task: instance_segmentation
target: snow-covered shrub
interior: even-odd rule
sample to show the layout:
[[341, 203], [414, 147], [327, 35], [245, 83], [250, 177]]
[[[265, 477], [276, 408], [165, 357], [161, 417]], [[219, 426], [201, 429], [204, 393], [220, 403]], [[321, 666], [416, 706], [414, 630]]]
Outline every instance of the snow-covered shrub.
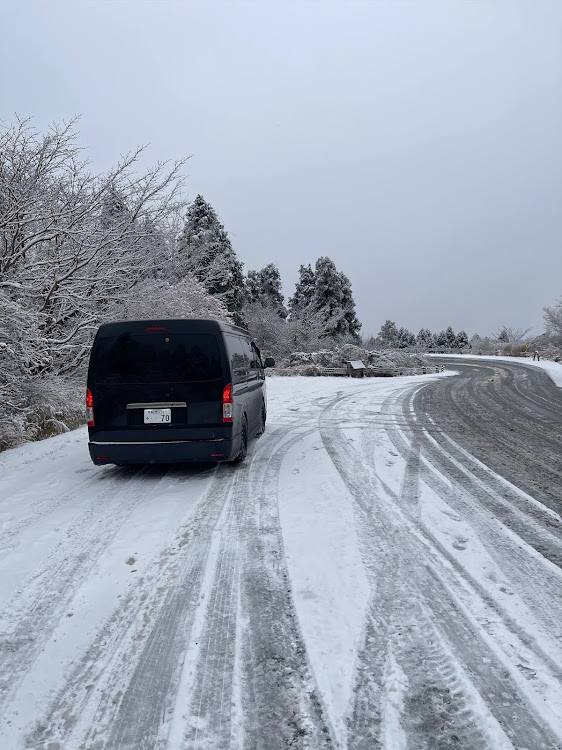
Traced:
[[23, 379], [14, 384], [10, 403], [0, 411], [0, 451], [12, 447], [23, 442], [37, 440], [74, 429], [85, 423], [85, 380], [77, 378], [67, 379], [58, 377], [46, 379]]
[[216, 298], [209, 295], [201, 282], [189, 275], [175, 283], [162, 279], [150, 279], [137, 283], [129, 293], [114, 301], [108, 306], [101, 317], [101, 323], [115, 320], [182, 318], [210, 318], [231, 323], [231, 316], [223, 303]]
[[293, 352], [277, 361], [277, 367], [291, 369], [296, 374], [308, 374], [307, 370], [313, 367], [317, 369], [313, 374], [321, 373], [322, 367], [339, 368], [345, 368], [347, 361], [360, 360], [365, 364], [366, 368], [381, 374], [385, 371], [389, 374], [395, 374], [401, 370], [431, 368], [434, 364], [422, 354], [406, 352], [401, 350], [380, 350], [370, 351], [353, 344], [345, 344], [330, 350], [324, 349], [314, 352]]

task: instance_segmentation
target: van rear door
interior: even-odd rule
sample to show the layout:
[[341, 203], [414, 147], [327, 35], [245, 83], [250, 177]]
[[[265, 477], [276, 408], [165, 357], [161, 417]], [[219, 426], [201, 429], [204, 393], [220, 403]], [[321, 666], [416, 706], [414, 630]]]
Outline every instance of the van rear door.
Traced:
[[[143, 439], [140, 434], [147, 430], [163, 432], [170, 440], [212, 436], [207, 428], [222, 428], [222, 395], [225, 364], [218, 333], [191, 333], [171, 331], [164, 327], [148, 326], [143, 331], [135, 327], [112, 335], [98, 335], [93, 348], [90, 365], [89, 386], [93, 394], [95, 423], [96, 431], [123, 430], [137, 434], [137, 439]], [[205, 427], [204, 434], [194, 434], [193, 429], [199, 431]]]

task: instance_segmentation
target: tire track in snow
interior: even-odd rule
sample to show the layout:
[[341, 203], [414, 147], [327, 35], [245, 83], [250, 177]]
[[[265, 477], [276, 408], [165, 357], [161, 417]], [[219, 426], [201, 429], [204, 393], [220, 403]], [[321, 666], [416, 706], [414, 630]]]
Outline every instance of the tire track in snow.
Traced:
[[[404, 424], [411, 425], [411, 432], [405, 430], [411, 441], [416, 439], [422, 443], [424, 455], [428, 460], [421, 463], [421, 475], [425, 483], [435, 491], [462, 518], [467, 518], [491, 556], [515, 589], [520, 592], [548, 633], [562, 635], [560, 624], [562, 620], [561, 572], [544, 562], [549, 559], [554, 565], [560, 553], [560, 541], [549, 529], [557, 527], [556, 518], [552, 512], [530, 504], [516, 490], [492, 478], [486, 483], [487, 474], [483, 472], [481, 466], [465, 454], [457, 454], [463, 465], [453, 459], [451, 454], [431, 439], [408, 412], [410, 398], [401, 397], [395, 406], [389, 404], [388, 409], [397, 408], [406, 418]], [[395, 427], [387, 426], [386, 430], [396, 449], [407, 461], [411, 450], [407, 437]], [[530, 542], [540, 536], [539, 553], [545, 550], [544, 560], [527, 552], [517, 540], [519, 536], [534, 548]], [[509, 617], [511, 628], [523, 642], [529, 640], [514, 621]], [[481, 596], [489, 601], [491, 596], [471, 577], [469, 584], [479, 590]], [[507, 615], [501, 605], [495, 605], [500, 616], [506, 621]], [[449, 555], [452, 565], [466, 577], [457, 561]], [[506, 536], [501, 524], [512, 530], [517, 537]], [[454, 482], [448, 485], [443, 478], [450, 477]], [[544, 524], [544, 529], [537, 526], [539, 522]], [[387, 486], [386, 490], [391, 496], [392, 492]], [[515, 517], [516, 523], [509, 524]], [[507, 505], [513, 501], [513, 508]], [[432, 467], [439, 469], [437, 474]], [[433, 537], [435, 544], [440, 545]]]
[[[424, 455], [447, 476], [454, 477], [455, 483], [476, 497], [480, 503], [485, 505], [503, 524], [546, 558], [562, 569], [562, 520], [547, 507], [542, 511], [539, 503], [532, 505], [518, 492], [511, 490], [480, 467], [477, 461], [471, 460], [467, 453], [458, 452], [445, 435], [441, 435], [435, 424], [429, 423], [427, 433], [433, 438], [434, 444], [424, 435]], [[403, 411], [407, 425], [412, 425], [416, 419], [414, 409], [419, 408], [415, 400], [412, 408], [406, 401], [403, 406]], [[482, 480], [477, 484], [478, 479]]]
[[[74, 746], [145, 749], [167, 746], [170, 726], [176, 730], [170, 741], [173, 747], [202, 747], [205, 740], [213, 747], [227, 747], [232, 730], [230, 724], [235, 647], [239, 650], [238, 660], [244, 662], [247, 655], [246, 646], [254, 642], [246, 628], [240, 628], [238, 598], [244, 600], [239, 584], [240, 564], [236, 565], [242, 548], [245, 558], [254, 547], [239, 513], [252, 499], [262, 468], [252, 469], [253, 462], [263, 464], [275, 456], [279, 464], [290, 445], [301, 439], [302, 434], [294, 435], [296, 419], [259, 439], [250, 466], [221, 467], [220, 474], [232, 473], [228, 483], [213, 488], [190, 528], [190, 539], [173, 563], [175, 584], [169, 581], [170, 565], [163, 563], [161, 575], [144, 584], [143, 596], [129, 597], [106, 625], [88, 654], [83, 658], [54, 704], [48, 717], [29, 738], [28, 746], [33, 749]], [[302, 710], [311, 699], [301, 694], [312, 685], [310, 674], [304, 684], [281, 684], [275, 694], [277, 726], [286, 722], [300, 725], [292, 704], [287, 716], [283, 716], [286, 690], [291, 692], [291, 700]], [[188, 691], [198, 707], [195, 724], [199, 728], [195, 745], [188, 707], [181, 702]], [[243, 679], [238, 687], [236, 700], [242, 700], [241, 713], [249, 712], [247, 683]], [[294, 632], [284, 633], [290, 641], [285, 648], [294, 651], [299, 629], [288, 614]], [[199, 643], [197, 658], [193, 658], [192, 643], [200, 629], [193, 624], [198, 617], [204, 637]], [[310, 736], [314, 734], [314, 711], [304, 711]], [[299, 669], [302, 677], [307, 668], [305, 651], [302, 647]], [[220, 531], [216, 527], [222, 513], [226, 517], [226, 527]], [[211, 544], [221, 534], [216, 553], [211, 553]], [[126, 617], [131, 621], [124, 636], [121, 624]], [[259, 660], [264, 643], [254, 649]], [[96, 645], [101, 641], [105, 646], [100, 653]], [[160, 589], [160, 595], [150, 595], [153, 589]], [[267, 588], [268, 582], [262, 582], [257, 588]], [[242, 643], [236, 646], [236, 630]]]
[[[337, 428], [328, 427], [320, 431], [328, 452], [371, 528], [371, 543], [366, 555], [366, 567], [371, 570], [373, 585], [376, 589], [375, 600], [387, 601], [387, 608], [412, 638], [419, 626], [418, 619], [411, 617], [412, 604], [419, 599], [423, 607], [434, 617], [438, 601], [440, 606], [439, 615], [445, 618], [453, 616], [457, 609], [442, 580], [437, 587], [432, 584], [432, 561], [423, 545], [402, 524], [403, 508], [395, 515], [398, 508], [369, 470], [370, 457], [363, 456], [350, 463], [348, 454], [351, 448], [343, 444]], [[519, 742], [529, 742], [531, 747], [555, 748], [557, 743], [542, 727], [542, 722], [526, 709], [526, 704], [520, 697], [516, 686], [508, 676], [502, 683], [503, 690], [509, 690], [520, 711], [514, 720], [508, 706], [495, 703], [489, 707], [497, 720], [505, 726], [513, 728]], [[466, 684], [464, 691], [448, 692], [455, 697], [456, 714], [463, 717], [462, 722], [452, 721], [447, 731], [454, 732], [457, 747], [476, 748], [482, 743], [481, 720], [470, 708], [470, 685]], [[469, 663], [471, 669], [480, 667], [482, 682], [480, 693], [486, 695], [486, 684], [491, 694], [497, 688], [496, 679], [502, 672], [502, 666], [471, 625], [467, 627], [470, 633], [472, 646], [477, 655]], [[428, 746], [429, 734], [424, 734], [424, 727], [433, 720], [435, 707], [420, 701], [417, 708], [418, 724], [417, 730], [413, 721], [415, 713], [408, 714], [409, 731], [421, 747]], [[379, 573], [385, 569], [376, 566], [377, 556], [395, 558], [395, 568], [407, 569], [407, 575], [400, 579], [400, 588], [392, 587], [385, 600], [384, 589], [385, 582]], [[429, 678], [435, 686], [437, 695], [446, 695], [447, 687], [442, 681], [443, 669], [435, 669], [430, 675], [425, 670], [418, 695], [423, 699]], [[401, 664], [410, 684], [414, 684], [419, 675], [410, 660]], [[354, 711], [354, 720], [361, 725], [360, 711], [370, 700], [359, 694]], [[427, 639], [418, 633], [414, 652], [422, 656], [427, 654]], [[410, 521], [414, 522], [416, 515], [411, 513], [415, 499], [410, 492], [400, 503], [409, 510]], [[366, 644], [375, 643], [375, 656], [380, 664], [380, 642], [366, 640]], [[371, 693], [383, 690], [381, 675], [375, 688], [368, 686]], [[448, 657], [452, 671], [459, 672], [456, 658]], [[460, 645], [454, 641], [454, 630], [444, 633], [458, 649]], [[325, 425], [336, 425], [328, 409]], [[403, 487], [415, 488], [415, 480], [409, 479]], [[439, 737], [440, 742], [454, 741], [445, 734]], [[373, 620], [378, 623], [384, 622], [384, 618], [375, 614]], [[483, 658], [487, 660], [483, 675], [481, 668]], [[411, 701], [408, 704], [413, 712], [417, 703]], [[426, 625], [432, 625], [426, 616]], [[412, 461], [418, 460], [414, 452]], [[410, 473], [415, 475], [415, 466]], [[354, 736], [354, 727], [350, 733]]]
[[248, 532], [245, 539], [245, 557], [241, 575], [241, 597], [247, 626], [242, 647], [242, 661], [245, 666], [244, 677], [245, 749], [250, 750], [269, 750], [273, 748], [290, 747], [296, 750], [327, 750], [334, 746], [333, 733], [306, 654], [306, 646], [300, 630], [292, 595], [288, 569], [285, 558], [278, 503], [278, 481], [282, 462], [289, 449], [304, 437], [318, 430], [314, 428], [303, 430], [284, 444], [282, 449], [270, 456], [263, 452], [254, 472], [255, 481], [252, 492], [256, 499], [255, 503], [246, 507], [248, 511], [244, 521]]
[[[54, 701], [48, 714], [28, 739], [28, 747], [38, 750], [42, 748], [76, 746], [91, 742], [100, 747], [105, 747], [111, 729], [122, 734], [119, 742], [129, 742], [126, 734], [127, 716], [133, 724], [139, 720], [138, 711], [148, 710], [150, 721], [155, 721], [155, 729], [146, 734], [147, 743], [153, 742], [166, 716], [166, 686], [180, 666], [173, 661], [174, 643], [180, 651], [183, 637], [178, 631], [185, 621], [181, 617], [183, 610], [196, 609], [200, 594], [199, 582], [208, 557], [211, 536], [223, 509], [235, 477], [234, 473], [216, 472], [196, 508], [138, 585], [120, 604], [96, 636], [94, 642], [73, 670], [62, 690]], [[155, 720], [152, 710], [156, 707], [158, 715]]]
[[[290, 427], [277, 432], [275, 444], [266, 435], [260, 439], [249, 466], [240, 467], [244, 478], [233, 498], [229, 527], [222, 540], [220, 559], [207, 612], [196, 631], [203, 633], [202, 643], [195, 656], [194, 675], [189, 675], [178, 695], [183, 697], [183, 705], [176, 705], [176, 727], [172, 726], [171, 746], [189, 750], [204, 748], [229, 748], [244, 737], [244, 747], [270, 748], [272, 742], [286, 741], [290, 747], [330, 747], [331, 743], [322, 714], [322, 708], [308, 665], [288, 587], [288, 573], [281, 574], [281, 585], [277, 585], [269, 570], [261, 566], [256, 578], [256, 559], [263, 563], [264, 509], [271, 519], [273, 506], [277, 504], [276, 492], [266, 488], [276, 484], [282, 461], [291, 447], [315, 430]], [[276, 538], [273, 551], [276, 569], [285, 569], [279, 519], [275, 517]], [[234, 705], [233, 684], [236, 680], [238, 687], [237, 701], [242, 705]], [[243, 669], [243, 675], [235, 674], [235, 663]], [[231, 721], [234, 713], [242, 726]]]
[[[445, 379], [440, 388], [431, 385], [419, 394], [416, 409], [431, 416], [437, 425], [492, 469], [553, 510], [562, 513], [560, 488], [562, 484], [562, 393], [544, 373], [517, 365], [502, 363], [455, 363], [448, 365], [461, 373], [458, 377]], [[503, 394], [504, 388], [511, 388], [507, 378], [497, 373], [513, 372], [512, 398], [507, 400]], [[519, 393], [523, 408], [515, 400]], [[537, 403], [537, 392], [541, 394]]]
[[[26, 529], [39, 520], [75, 499], [83, 491], [95, 486], [99, 481], [99, 475], [87, 477], [77, 482], [69, 488], [61, 495], [57, 497], [53, 496], [46, 497], [40, 494], [36, 501], [28, 503], [24, 512], [4, 522], [0, 534], [0, 553], [11, 550], [14, 539]], [[19, 493], [15, 493], [11, 498], [11, 504], [17, 508]], [[30, 487], [26, 487], [24, 495], [31, 493]], [[115, 477], [114, 481], [123, 481], [124, 477], [119, 478]]]
[[[26, 581], [14, 595], [0, 614], [0, 653], [2, 657], [0, 664], [0, 716], [2, 715], [11, 696], [15, 691], [36, 657], [59, 623], [82, 580], [88, 575], [90, 566], [102, 552], [108, 541], [113, 538], [136, 504], [144, 498], [160, 480], [162, 476], [150, 476], [150, 469], [145, 469], [125, 477], [112, 476], [98, 496], [92, 499], [88, 509], [71, 524], [64, 537], [54, 548], [30, 580]], [[141, 491], [135, 480], [140, 476], [145, 476], [145, 483]]]
[[[200, 599], [208, 596], [202, 585], [208, 565], [213, 571], [225, 561], [210, 554], [212, 538], [223, 513], [230, 513], [232, 497], [241, 481], [240, 473], [236, 472], [227, 484], [227, 491], [218, 494], [203, 529], [199, 545], [191, 545], [178, 583], [169, 590], [154, 622], [123, 696], [111, 721], [107, 747], [123, 750], [148, 750], [155, 747], [157, 741], [165, 734], [174, 704], [174, 695], [180, 679], [183, 658], [198, 606], [205, 606]], [[216, 589], [211, 595], [211, 600], [217, 597]], [[233, 471], [232, 467], [224, 467], [225, 471]]]

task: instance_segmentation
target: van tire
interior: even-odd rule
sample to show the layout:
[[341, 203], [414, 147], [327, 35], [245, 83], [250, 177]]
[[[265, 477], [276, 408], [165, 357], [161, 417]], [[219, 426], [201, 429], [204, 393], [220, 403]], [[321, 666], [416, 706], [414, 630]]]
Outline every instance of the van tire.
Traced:
[[242, 427], [241, 445], [240, 450], [238, 454], [234, 460], [235, 463], [241, 463], [245, 461], [247, 455], [248, 447], [248, 429], [247, 420], [244, 416]]
[[265, 430], [266, 424], [266, 414], [265, 405], [262, 401], [262, 404], [260, 412], [260, 420], [258, 429], [256, 434], [259, 435], [263, 434]]

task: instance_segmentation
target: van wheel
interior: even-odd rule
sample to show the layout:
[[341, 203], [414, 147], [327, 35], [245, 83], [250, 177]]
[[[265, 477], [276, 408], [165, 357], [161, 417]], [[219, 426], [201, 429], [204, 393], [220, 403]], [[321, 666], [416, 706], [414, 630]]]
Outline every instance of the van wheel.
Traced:
[[260, 414], [260, 418], [258, 430], [256, 434], [259, 435], [263, 434], [265, 430], [266, 422], [266, 416], [265, 405], [266, 404], [262, 403]]
[[242, 435], [240, 451], [235, 459], [235, 463], [242, 463], [246, 459], [248, 448], [248, 430], [247, 421], [244, 417], [242, 428]]

